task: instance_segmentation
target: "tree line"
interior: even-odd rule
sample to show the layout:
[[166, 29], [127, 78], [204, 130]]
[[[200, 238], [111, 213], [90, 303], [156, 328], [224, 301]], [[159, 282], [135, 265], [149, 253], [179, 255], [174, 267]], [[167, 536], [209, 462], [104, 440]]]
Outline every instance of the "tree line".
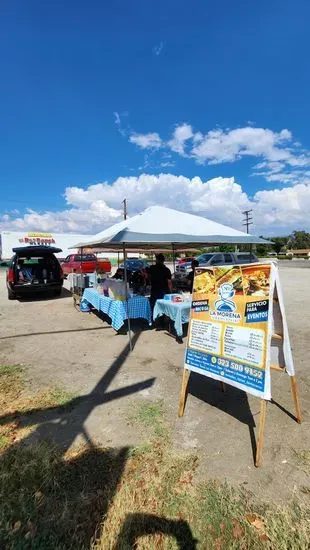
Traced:
[[275, 237], [270, 237], [266, 240], [271, 240], [273, 244], [271, 246], [267, 245], [257, 245], [256, 250], [259, 255], [263, 255], [269, 253], [267, 252], [273, 251], [278, 254], [282, 251], [291, 250], [310, 249], [310, 233], [303, 231], [294, 231], [291, 235], [287, 236]]

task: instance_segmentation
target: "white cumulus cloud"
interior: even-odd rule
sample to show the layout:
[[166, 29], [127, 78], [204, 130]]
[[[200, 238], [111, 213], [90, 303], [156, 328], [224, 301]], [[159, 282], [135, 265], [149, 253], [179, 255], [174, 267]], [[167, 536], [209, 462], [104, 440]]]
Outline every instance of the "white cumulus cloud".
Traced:
[[291, 153], [287, 148], [282, 146], [292, 138], [291, 133], [285, 129], [278, 133], [268, 129], [249, 127], [244, 127], [231, 130], [224, 130], [218, 129], [209, 131], [193, 148], [191, 152], [198, 162], [206, 162], [214, 164], [224, 162], [233, 162], [244, 156], [262, 157], [272, 161], [286, 161], [291, 157]]
[[158, 149], [162, 146], [162, 141], [158, 133], [152, 133], [142, 134], [134, 133], [129, 138], [130, 142], [135, 144], [141, 148], [144, 149]]
[[257, 192], [254, 198], [256, 208], [253, 215], [258, 218], [262, 227], [287, 229], [288, 232], [293, 229], [305, 229], [310, 230], [310, 220], [308, 219], [310, 210], [310, 184], [297, 184], [297, 185], [280, 189], [266, 190]]
[[219, 177], [204, 181], [199, 177], [188, 178], [182, 175], [162, 174], [157, 175], [141, 174], [140, 176], [120, 177], [110, 184], [106, 182], [91, 185], [86, 188], [70, 187], [65, 189], [66, 206], [63, 210], [39, 212], [30, 209], [23, 215], [16, 213], [3, 213], [0, 217], [0, 229], [86, 233], [95, 233], [122, 219], [122, 200], [127, 197], [129, 215], [133, 215], [150, 206], [157, 204], [200, 215], [240, 229], [242, 220], [242, 211], [248, 208], [253, 208], [254, 226], [253, 230], [258, 234], [272, 235], [278, 232], [288, 233], [297, 228], [310, 230], [310, 185], [304, 183], [278, 189], [259, 191], [251, 199], [233, 177], [229, 178]]
[[299, 183], [308, 181], [310, 162], [310, 152], [301, 148], [301, 144], [293, 139], [292, 133], [287, 129], [283, 129], [277, 132], [267, 128], [248, 126], [242, 128], [230, 129], [215, 128], [210, 130], [205, 134], [200, 131], [195, 131], [189, 123], [181, 123], [176, 126], [170, 139], [165, 140], [156, 132], [143, 134], [133, 133], [129, 136], [129, 141], [144, 149], [151, 149], [155, 150], [160, 148], [162, 153], [167, 152], [177, 154], [183, 157], [192, 158], [199, 164], [211, 164], [232, 163], [244, 158], [254, 158], [256, 163], [251, 175], [260, 176], [269, 181], [278, 181], [284, 183]]
[[173, 151], [182, 155], [185, 153], [184, 149], [186, 141], [192, 138], [194, 135], [191, 125], [184, 123], [175, 128], [172, 139], [168, 141], [168, 147]]

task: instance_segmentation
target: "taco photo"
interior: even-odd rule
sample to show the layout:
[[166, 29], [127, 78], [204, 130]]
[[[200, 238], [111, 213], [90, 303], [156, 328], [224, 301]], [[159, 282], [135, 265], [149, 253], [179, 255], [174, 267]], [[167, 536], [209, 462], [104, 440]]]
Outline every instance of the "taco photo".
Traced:
[[251, 266], [241, 267], [243, 283], [244, 294], [254, 296], [268, 296], [270, 289], [270, 265], [260, 265], [262, 266], [256, 264], [255, 266]]
[[197, 268], [195, 272], [195, 275], [193, 287], [193, 300], [201, 299], [206, 296], [215, 291], [215, 278], [213, 270], [209, 269]]

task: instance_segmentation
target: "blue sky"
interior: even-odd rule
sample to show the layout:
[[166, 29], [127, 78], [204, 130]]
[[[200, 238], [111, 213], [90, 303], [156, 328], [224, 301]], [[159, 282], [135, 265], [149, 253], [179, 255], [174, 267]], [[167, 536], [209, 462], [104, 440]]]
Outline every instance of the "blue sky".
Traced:
[[99, 1], [51, 2], [12, 0], [3, 7], [0, 23], [1, 69], [0, 105], [1, 113], [1, 171], [0, 228], [11, 229], [94, 232], [118, 219], [125, 192], [133, 213], [155, 203], [183, 209], [238, 226], [242, 208], [253, 205], [256, 229], [267, 233], [288, 232], [296, 228], [309, 228], [310, 188], [309, 88], [310, 4], [307, 0], [263, 0], [256, 2], [223, 0], [218, 3], [200, 0], [138, 1], [117, 0], [111, 3]]

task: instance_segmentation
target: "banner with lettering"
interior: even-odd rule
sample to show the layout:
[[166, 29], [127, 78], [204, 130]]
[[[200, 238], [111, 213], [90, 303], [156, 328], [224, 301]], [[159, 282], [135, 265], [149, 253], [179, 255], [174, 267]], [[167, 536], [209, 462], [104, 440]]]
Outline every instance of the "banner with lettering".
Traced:
[[271, 399], [270, 378], [270, 364], [271, 342], [273, 327], [273, 301], [276, 279], [276, 267], [272, 264], [251, 264], [245, 265], [196, 268], [194, 280], [191, 313], [185, 363], [185, 368], [224, 382], [259, 397]]

